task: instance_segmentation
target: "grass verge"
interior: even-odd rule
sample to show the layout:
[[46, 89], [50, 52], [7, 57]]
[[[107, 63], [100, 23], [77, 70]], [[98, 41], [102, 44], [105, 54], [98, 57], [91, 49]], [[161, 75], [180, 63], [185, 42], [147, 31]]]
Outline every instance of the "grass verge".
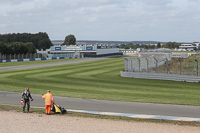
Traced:
[[120, 71], [124, 69], [124, 62], [123, 58], [111, 58], [95, 61], [85, 62], [72, 64], [35, 68], [19, 70], [3, 71], [0, 72], [0, 90], [3, 91], [18, 92], [22, 92], [26, 86], [29, 86], [32, 94], [42, 94], [46, 93], [46, 90], [51, 90], [52, 94], [55, 96], [72, 97], [88, 99], [95, 99], [117, 101], [141, 102], [150, 103], [178, 104], [187, 105], [200, 105], [200, 94], [199, 83], [190, 83], [170, 81], [154, 80], [140, 79], [128, 78], [124, 78], [120, 76]]
[[[169, 124], [178, 125], [187, 126], [191, 126], [200, 127], [200, 122], [190, 122], [178, 121], [162, 120], [146, 119], [132, 118], [126, 117], [114, 116], [98, 115], [82, 113], [80, 113], [68, 111], [68, 113], [63, 115], [64, 116], [80, 117], [87, 118], [95, 118], [102, 119], [119, 120], [131, 122], [145, 122], [152, 123]], [[22, 107], [18, 106], [4, 105], [0, 105], [0, 111], [15, 111], [20, 112], [22, 111]], [[31, 108], [31, 112], [33, 113], [40, 114], [45, 114], [45, 110], [40, 108]], [[54, 114], [57, 115], [61, 115], [59, 114]]]

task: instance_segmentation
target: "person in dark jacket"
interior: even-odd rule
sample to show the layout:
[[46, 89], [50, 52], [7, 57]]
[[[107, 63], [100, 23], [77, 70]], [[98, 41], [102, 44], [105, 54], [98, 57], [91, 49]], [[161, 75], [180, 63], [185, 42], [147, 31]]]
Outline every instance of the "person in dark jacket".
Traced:
[[33, 100], [33, 99], [30, 93], [29, 88], [30, 87], [26, 87], [25, 89], [26, 90], [22, 92], [22, 99], [24, 102], [23, 109], [23, 113], [25, 113], [25, 108], [27, 103], [27, 112], [30, 113], [29, 111], [30, 107], [30, 100], [29, 100], [30, 98], [32, 102]]

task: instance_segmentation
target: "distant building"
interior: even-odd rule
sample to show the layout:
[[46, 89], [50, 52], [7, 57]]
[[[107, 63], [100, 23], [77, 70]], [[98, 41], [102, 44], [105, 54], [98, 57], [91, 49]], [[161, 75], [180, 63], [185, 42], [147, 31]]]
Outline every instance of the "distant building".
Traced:
[[181, 46], [179, 46], [179, 50], [180, 49], [187, 51], [193, 51], [199, 48], [200, 47], [200, 43], [198, 42], [192, 42], [194, 43], [181, 44]]
[[143, 48], [137, 48], [136, 51], [143, 51], [145, 49]]
[[193, 42], [193, 44], [197, 46], [197, 49], [200, 48], [200, 42]]
[[72, 45], [68, 46], [52, 46], [50, 49], [50, 54], [64, 54], [77, 53], [82, 54], [99, 55], [112, 54], [119, 53], [119, 47], [115, 45]]

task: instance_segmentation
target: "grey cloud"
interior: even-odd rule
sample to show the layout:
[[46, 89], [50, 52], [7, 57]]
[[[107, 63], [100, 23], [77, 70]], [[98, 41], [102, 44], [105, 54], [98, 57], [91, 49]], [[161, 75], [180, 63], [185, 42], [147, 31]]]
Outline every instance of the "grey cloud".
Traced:
[[146, 5], [151, 5], [158, 6], [162, 6], [172, 3], [172, 0], [137, 0], [140, 2]]
[[0, 4], [6, 4], [15, 5], [20, 4], [26, 2], [35, 1], [33, 0], [0, 0]]
[[[116, 40], [152, 40], [169, 41], [175, 39], [184, 40], [188, 38], [190, 39], [194, 38], [191, 33], [195, 33], [199, 35], [199, 31], [195, 30], [200, 28], [199, 23], [199, 12], [200, 10], [194, 0], [143, 0], [92, 0], [76, 0], [72, 1], [66, 0], [14, 0], [11, 2], [8, 0], [1, 0], [5, 5], [0, 4], [0, 7], [3, 13], [0, 13], [1, 24], [0, 25], [1, 29], [0, 33], [17, 32], [35, 32], [44, 31], [48, 33], [52, 39], [63, 39], [68, 34], [76, 34], [78, 41], [79, 39]], [[190, 32], [186, 35], [182, 34], [182, 35], [177, 34], [178, 31], [185, 33], [186, 31]], [[192, 36], [189, 38], [188, 34]]]

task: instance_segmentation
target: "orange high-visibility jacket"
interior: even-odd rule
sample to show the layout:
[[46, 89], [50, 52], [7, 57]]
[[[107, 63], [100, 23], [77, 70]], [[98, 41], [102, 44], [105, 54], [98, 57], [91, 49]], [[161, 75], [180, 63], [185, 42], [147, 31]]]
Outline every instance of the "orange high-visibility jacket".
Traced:
[[53, 102], [54, 104], [54, 100], [52, 94], [49, 92], [42, 96], [43, 99], [45, 99], [45, 105], [52, 105]]

